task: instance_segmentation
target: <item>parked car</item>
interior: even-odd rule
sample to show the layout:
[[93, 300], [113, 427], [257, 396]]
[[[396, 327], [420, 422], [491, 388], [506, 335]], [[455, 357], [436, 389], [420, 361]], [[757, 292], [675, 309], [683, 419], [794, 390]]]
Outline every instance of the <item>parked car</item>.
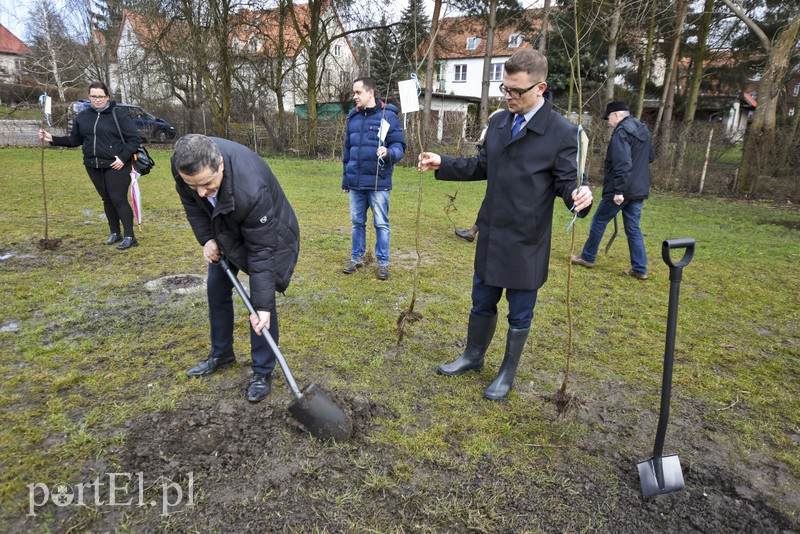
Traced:
[[[158, 117], [141, 107], [127, 104], [116, 104], [120, 111], [126, 111], [134, 121], [136, 125], [139, 135], [143, 142], [156, 142], [163, 143], [176, 137], [176, 129], [168, 122]], [[91, 106], [88, 101], [81, 100], [72, 103], [68, 108], [67, 117], [67, 132], [71, 131], [74, 117], [81, 111]]]

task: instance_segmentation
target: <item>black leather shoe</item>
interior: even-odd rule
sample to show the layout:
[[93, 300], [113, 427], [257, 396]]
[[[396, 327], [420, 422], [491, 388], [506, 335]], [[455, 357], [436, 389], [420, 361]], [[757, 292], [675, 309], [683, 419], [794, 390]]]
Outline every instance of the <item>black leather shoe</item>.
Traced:
[[211, 357], [192, 368], [187, 371], [187, 375], [190, 377], [199, 377], [209, 375], [219, 370], [232, 365], [236, 362], [235, 355], [228, 355], [230, 356], [219, 357], [215, 358]]
[[123, 240], [123, 237], [121, 236], [117, 233], [111, 233], [108, 239], [104, 244], [107, 245], [112, 245], [119, 242]]
[[116, 248], [120, 250], [124, 250], [133, 247], [138, 246], [138, 242], [135, 237], [125, 237], [122, 241]]
[[473, 242], [474, 240], [474, 235], [468, 230], [455, 230], [455, 235], [469, 242]]
[[271, 391], [272, 380], [271, 375], [266, 375], [255, 373], [250, 382], [247, 393], [247, 400], [252, 403], [256, 403], [261, 401], [269, 395]]

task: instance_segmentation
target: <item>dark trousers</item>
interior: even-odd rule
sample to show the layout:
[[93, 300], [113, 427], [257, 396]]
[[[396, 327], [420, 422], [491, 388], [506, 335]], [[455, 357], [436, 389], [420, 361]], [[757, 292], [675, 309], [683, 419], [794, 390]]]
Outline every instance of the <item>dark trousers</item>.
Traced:
[[[217, 264], [209, 264], [208, 268], [207, 291], [209, 310], [211, 349], [211, 356], [215, 358], [234, 354], [233, 347], [234, 311], [232, 293], [234, 286], [223, 269]], [[276, 359], [275, 355], [265, 338], [256, 334], [247, 318], [248, 329], [250, 333], [252, 368], [255, 373], [269, 375], [275, 367]], [[275, 308], [270, 311], [270, 324], [269, 331], [276, 344], [278, 344], [278, 318]], [[238, 274], [238, 269], [231, 265], [231, 270], [234, 274]]]
[[133, 211], [128, 201], [128, 190], [131, 182], [129, 165], [119, 170], [108, 168], [99, 169], [87, 167], [88, 174], [103, 202], [104, 210], [111, 233], [120, 233], [120, 220], [122, 223], [125, 237], [134, 237], [133, 220]]
[[[507, 317], [510, 329], [528, 329], [533, 319], [538, 290], [528, 290], [506, 289], [506, 299], [509, 305], [509, 312]], [[490, 317], [497, 314], [497, 304], [502, 296], [503, 288], [485, 284], [478, 276], [474, 274], [472, 293], [473, 306], [471, 310], [471, 314], [482, 317]]]

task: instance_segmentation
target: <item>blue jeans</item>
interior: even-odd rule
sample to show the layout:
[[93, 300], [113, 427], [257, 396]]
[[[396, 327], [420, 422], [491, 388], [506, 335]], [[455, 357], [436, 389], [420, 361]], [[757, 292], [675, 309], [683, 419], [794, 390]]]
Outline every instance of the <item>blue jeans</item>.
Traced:
[[622, 212], [624, 229], [627, 238], [630, 255], [632, 270], [641, 273], [647, 273], [647, 257], [642, 233], [639, 226], [639, 222], [643, 206], [643, 200], [634, 200], [623, 202], [622, 206], [618, 206], [610, 199], [602, 198], [592, 220], [589, 236], [584, 246], [581, 256], [587, 262], [595, 262], [598, 250], [607, 225], [617, 213]]
[[[233, 285], [224, 270], [217, 264], [209, 264], [208, 268], [207, 291], [209, 310], [211, 349], [210, 355], [215, 358], [233, 355], [234, 310], [232, 297]], [[250, 336], [252, 366], [253, 372], [269, 375], [275, 367], [276, 357], [265, 338], [257, 335], [250, 325], [249, 318], [243, 314], [242, 321], [247, 323]], [[279, 338], [277, 311], [273, 308], [270, 312], [270, 323], [269, 332], [277, 345]], [[231, 270], [235, 275], [239, 270], [231, 265]]]
[[[534, 315], [533, 311], [536, 303], [538, 290], [526, 290], [506, 289], [506, 296], [509, 306], [509, 312], [507, 317], [510, 329], [529, 329]], [[472, 296], [473, 306], [471, 310], [471, 314], [482, 317], [491, 317], [497, 315], [497, 304], [501, 297], [504, 288], [487, 285], [475, 274], [473, 280]]]
[[349, 192], [350, 213], [352, 225], [352, 245], [351, 260], [355, 262], [361, 262], [366, 250], [366, 230], [367, 208], [371, 209], [373, 214], [373, 221], [376, 232], [375, 256], [380, 266], [388, 266], [389, 262], [390, 240], [390, 226], [388, 216], [390, 191], [358, 190], [351, 190]]

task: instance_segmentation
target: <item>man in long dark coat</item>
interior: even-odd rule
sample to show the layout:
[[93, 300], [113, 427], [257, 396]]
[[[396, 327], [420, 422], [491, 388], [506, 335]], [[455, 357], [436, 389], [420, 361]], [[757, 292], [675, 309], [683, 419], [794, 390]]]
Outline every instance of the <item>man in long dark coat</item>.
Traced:
[[469, 317], [467, 348], [456, 360], [438, 368], [439, 373], [452, 376], [483, 368], [485, 355], [497, 325], [497, 304], [505, 288], [509, 307], [509, 327], [504, 359], [497, 377], [484, 392], [484, 397], [493, 401], [505, 398], [511, 390], [521, 354], [528, 336], [538, 290], [547, 280], [554, 197], [561, 197], [568, 208], [576, 210], [581, 217], [588, 215], [592, 202], [591, 190], [585, 185], [578, 187], [577, 157], [578, 129], [552, 109], [552, 104], [541, 96], [546, 89], [547, 61], [544, 55], [530, 48], [515, 53], [506, 63], [501, 87], [509, 111], [495, 116], [490, 123], [485, 142], [476, 158], [454, 158], [426, 152], [420, 155], [420, 169], [436, 169], [436, 179], [466, 181], [487, 180], [487, 190], [476, 222], [480, 230], [475, 254], [472, 296], [473, 305]]

